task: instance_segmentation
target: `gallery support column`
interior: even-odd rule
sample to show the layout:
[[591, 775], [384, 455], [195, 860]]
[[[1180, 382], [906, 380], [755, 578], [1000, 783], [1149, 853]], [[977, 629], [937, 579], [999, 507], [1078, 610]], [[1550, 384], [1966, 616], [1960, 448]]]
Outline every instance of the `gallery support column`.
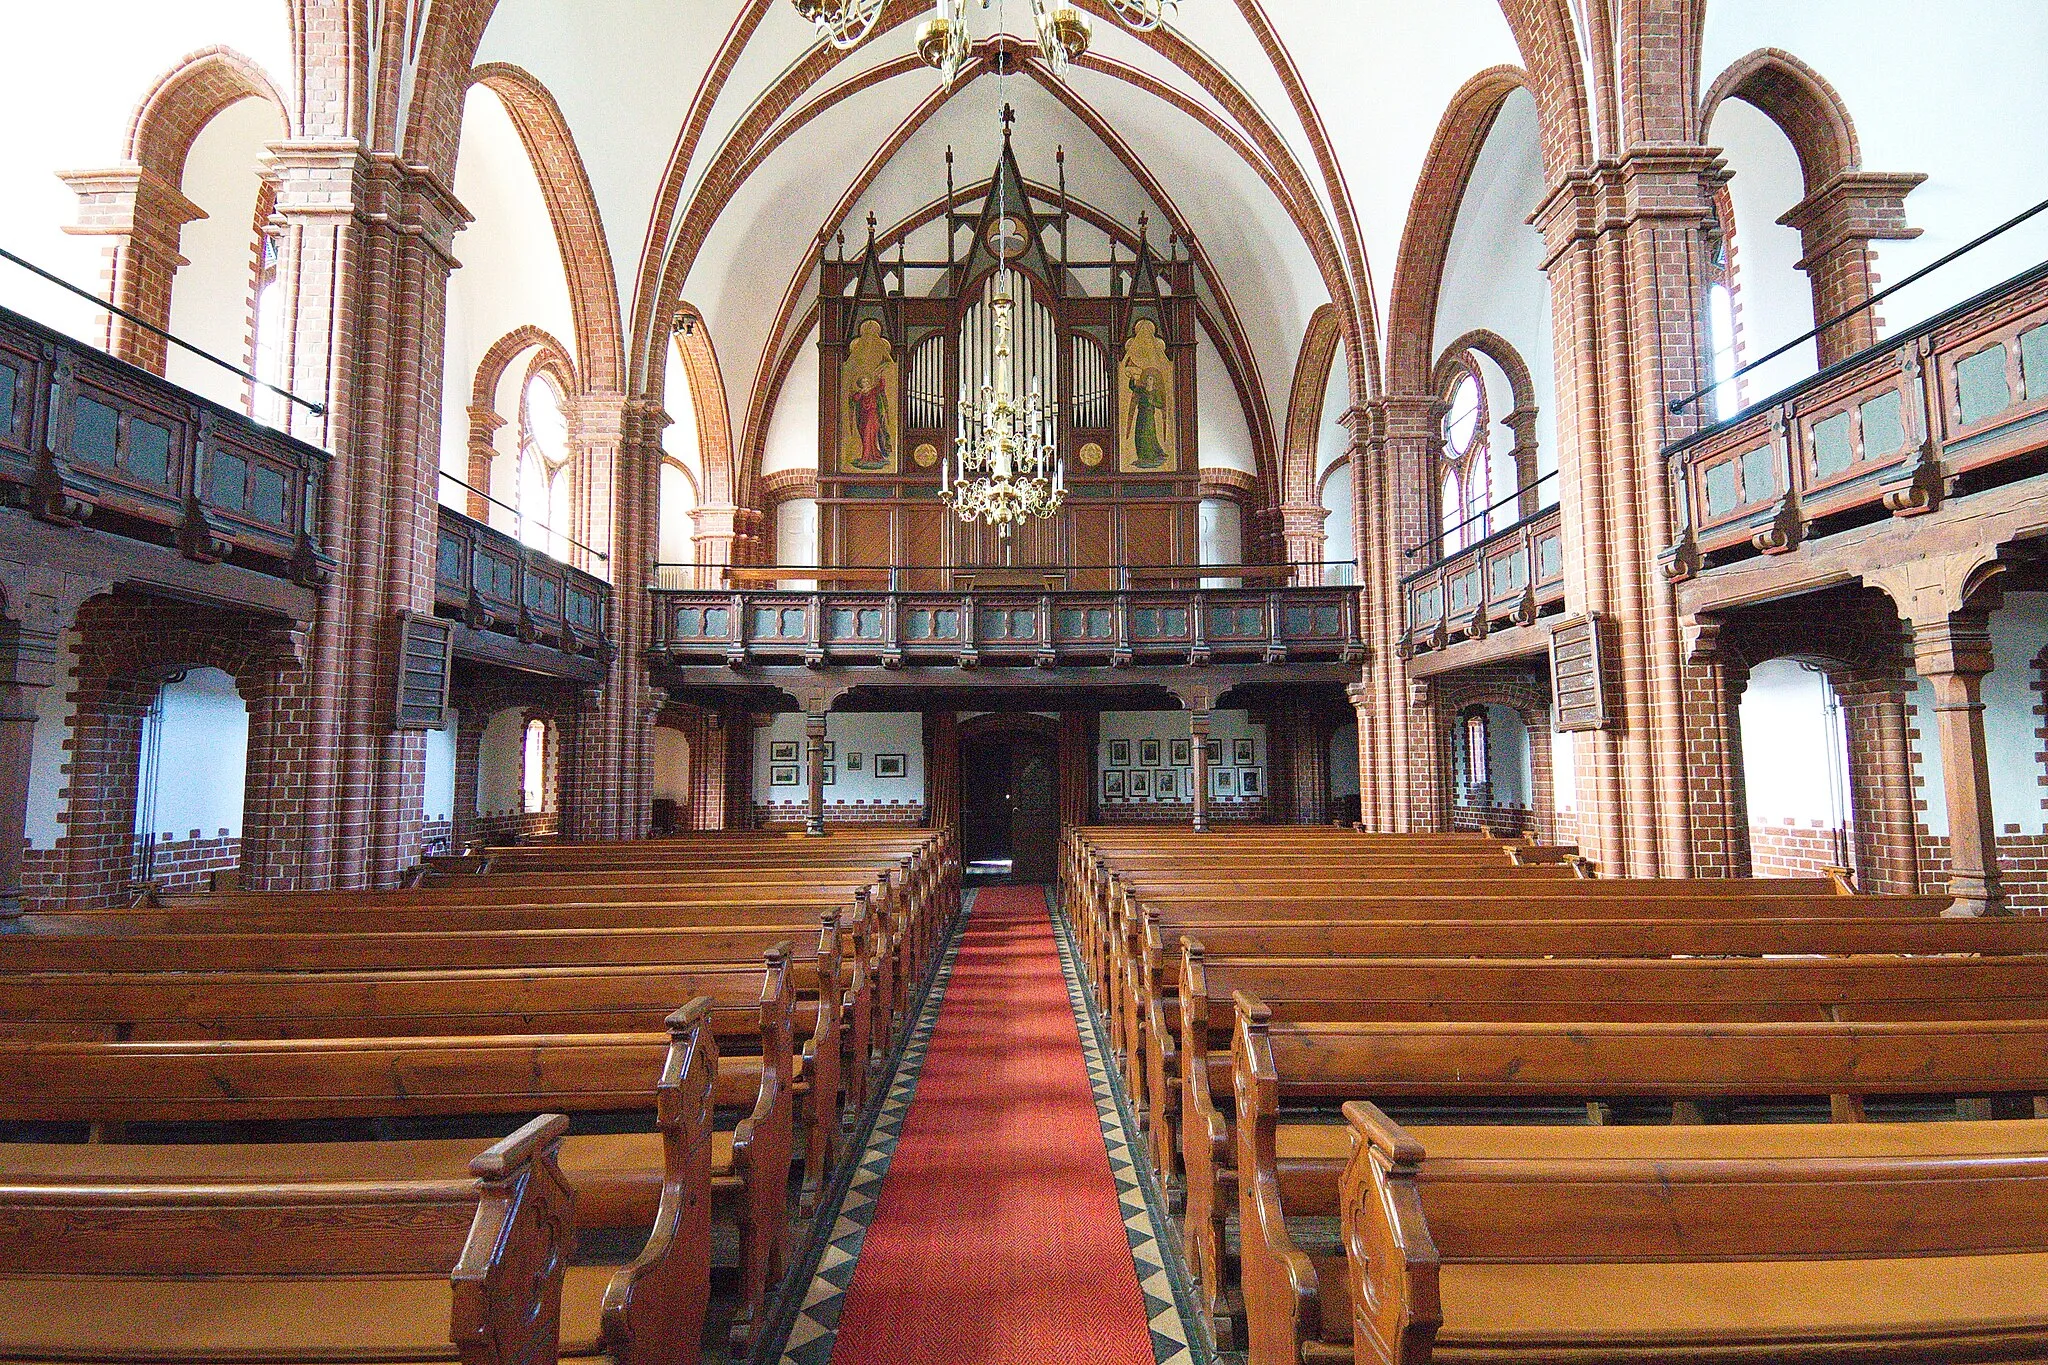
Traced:
[[1996, 857], [1996, 833], [1980, 685], [1994, 662], [1984, 613], [1944, 613], [1911, 622], [1915, 669], [1933, 689], [1948, 817], [1951, 867], [1948, 888], [1956, 903], [1947, 913], [1958, 915], [2002, 914], [2005, 902]]
[[1205, 707], [1191, 709], [1189, 713], [1193, 778], [1193, 804], [1192, 827], [1198, 834], [1209, 830], [1209, 786], [1207, 744], [1211, 721], [1211, 711]]
[[22, 913], [27, 806], [38, 697], [43, 689], [56, 681], [60, 634], [55, 629], [41, 629], [10, 620], [0, 620], [0, 918], [11, 918]]
[[806, 759], [808, 783], [805, 831], [807, 835], [821, 836], [826, 833], [824, 817], [824, 748], [827, 730], [827, 713], [821, 710], [806, 712], [805, 725]]

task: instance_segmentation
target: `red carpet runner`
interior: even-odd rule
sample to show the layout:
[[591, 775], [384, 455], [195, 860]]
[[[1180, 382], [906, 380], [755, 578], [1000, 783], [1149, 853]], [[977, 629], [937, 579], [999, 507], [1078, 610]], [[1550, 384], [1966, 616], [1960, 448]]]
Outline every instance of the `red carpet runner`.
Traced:
[[961, 945], [909, 1112], [858, 1259], [833, 1351], [833, 1365], [1019, 1365], [1023, 1362], [1153, 1365], [1150, 1334], [1042, 890], [1031, 886], [981, 890]]

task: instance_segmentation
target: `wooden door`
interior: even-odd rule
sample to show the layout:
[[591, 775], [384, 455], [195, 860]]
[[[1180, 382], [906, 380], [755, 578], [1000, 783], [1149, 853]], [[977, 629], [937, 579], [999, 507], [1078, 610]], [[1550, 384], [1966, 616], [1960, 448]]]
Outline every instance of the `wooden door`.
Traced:
[[1015, 882], [1049, 884], [1055, 876], [1059, 827], [1058, 806], [1058, 760], [1055, 745], [1035, 737], [1018, 736], [1009, 748], [1012, 876]]

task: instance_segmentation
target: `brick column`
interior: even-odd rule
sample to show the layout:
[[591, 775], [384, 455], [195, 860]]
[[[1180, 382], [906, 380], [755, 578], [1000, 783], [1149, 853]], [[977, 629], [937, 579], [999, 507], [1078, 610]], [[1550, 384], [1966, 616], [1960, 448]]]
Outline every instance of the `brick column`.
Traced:
[[1278, 728], [1286, 734], [1285, 750], [1288, 768], [1286, 778], [1289, 789], [1286, 817], [1292, 823], [1300, 825], [1321, 825], [1327, 822], [1329, 777], [1328, 756], [1329, 738], [1332, 728], [1318, 712], [1296, 709], [1286, 712]]
[[[110, 301], [161, 328], [168, 327], [172, 286], [177, 269], [188, 263], [179, 250], [183, 225], [207, 215], [176, 187], [151, 170], [137, 166], [63, 173], [61, 177], [79, 197], [79, 222], [66, 230], [67, 234], [106, 237], [106, 274]], [[165, 370], [168, 342], [111, 313], [107, 317], [106, 347], [115, 356], [160, 375]]]
[[248, 748], [241, 846], [241, 886], [247, 890], [287, 890], [300, 885], [304, 849], [298, 836], [304, 825], [305, 778], [308, 767], [307, 720], [315, 691], [305, 671], [307, 641], [304, 630], [281, 629], [270, 632], [248, 666], [237, 675], [237, 683], [248, 707]]
[[1320, 565], [1325, 555], [1327, 538], [1324, 526], [1329, 514], [1319, 503], [1284, 503], [1278, 509], [1283, 548], [1287, 561], [1298, 566], [1292, 581], [1298, 586], [1320, 586], [1323, 581], [1323, 572]]
[[1427, 706], [1416, 706], [1407, 673], [1402, 627], [1405, 616], [1402, 581], [1409, 572], [1429, 562], [1429, 550], [1411, 559], [1407, 550], [1432, 543], [1428, 491], [1440, 438], [1443, 404], [1430, 394], [1379, 398], [1345, 415], [1353, 430], [1354, 496], [1368, 658], [1365, 686], [1371, 703], [1359, 706], [1361, 822], [1369, 831], [1394, 832], [1433, 828], [1436, 819], [1438, 752]]
[[1095, 748], [1090, 735], [1091, 713], [1079, 711], [1062, 711], [1059, 716], [1058, 757], [1060, 776], [1059, 818], [1063, 828], [1088, 823], [1090, 800], [1094, 787], [1093, 763]]
[[469, 420], [468, 459], [464, 477], [471, 489], [464, 494], [464, 512], [473, 519], [490, 525], [491, 504], [485, 496], [490, 488], [493, 465], [498, 453], [495, 443], [496, 435], [507, 420], [490, 407], [472, 405], [467, 410]]
[[[1816, 323], [1841, 315], [1875, 293], [1870, 243], [1877, 240], [1902, 240], [1917, 237], [1921, 230], [1906, 226], [1903, 200], [1907, 193], [1926, 179], [1926, 175], [1844, 171], [1809, 194], [1777, 221], [1801, 233], [1803, 256], [1797, 264], [1811, 282]], [[1819, 365], [1826, 367], [1878, 341], [1877, 317], [1867, 309], [1822, 333], [1816, 340]]]
[[2004, 912], [2004, 897], [1996, 855], [1996, 827], [1992, 803], [1981, 694], [1982, 680], [1994, 665], [1986, 617], [1981, 611], [1914, 618], [1911, 625], [1915, 669], [1932, 686], [1948, 815], [1951, 871], [1947, 890], [1956, 900], [1951, 913], [1978, 915]]
[[756, 718], [742, 706], [735, 704], [723, 710], [726, 740], [725, 813], [723, 827], [729, 830], [752, 829], [755, 825], [753, 794]]
[[1743, 877], [1752, 875], [1740, 722], [1740, 698], [1748, 682], [1749, 668], [1723, 640], [1718, 619], [1705, 619], [1686, 626], [1687, 649], [1681, 675], [1684, 692], [1687, 800], [1691, 829], [1694, 876]]
[[1675, 144], [1635, 146], [1619, 158], [1558, 176], [1533, 218], [1544, 234], [1551, 287], [1568, 612], [1600, 614], [1612, 645], [1608, 729], [1583, 733], [1577, 749], [1579, 842], [1605, 871], [1634, 876], [1690, 876], [1693, 858], [1678, 624], [1670, 584], [1656, 569], [1657, 555], [1670, 543], [1672, 521], [1661, 452], [1664, 445], [1697, 427], [1697, 406], [1674, 418], [1667, 405], [1697, 387], [1705, 374], [1700, 295], [1704, 233], [1721, 167], [1711, 149]]
[[1850, 793], [1859, 883], [1865, 891], [1912, 895], [1919, 891], [1919, 853], [1911, 784], [1911, 761], [1906, 719], [1907, 679], [1897, 676], [1857, 676], [1833, 682], [1843, 716], [1848, 751]]
[[699, 747], [692, 750], [689, 828], [702, 832], [727, 828], [727, 779], [730, 766], [728, 752], [736, 734], [727, 712], [721, 709], [706, 712], [700, 728]]
[[957, 713], [952, 711], [927, 711], [922, 716], [926, 785], [927, 825], [936, 830], [957, 829], [960, 819], [960, 739]]

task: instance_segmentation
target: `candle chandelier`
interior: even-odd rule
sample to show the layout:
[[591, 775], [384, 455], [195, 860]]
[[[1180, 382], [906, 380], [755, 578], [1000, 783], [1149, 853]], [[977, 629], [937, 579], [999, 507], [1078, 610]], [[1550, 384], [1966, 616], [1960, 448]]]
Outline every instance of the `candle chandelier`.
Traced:
[[[969, 379], [963, 377], [958, 403], [955, 447], [942, 462], [940, 496], [964, 522], [986, 521], [1007, 544], [1015, 526], [1030, 518], [1052, 517], [1065, 500], [1064, 471], [1058, 452], [1059, 402], [1043, 393], [1036, 373], [1021, 401], [1016, 391], [1014, 357], [1015, 289], [1009, 261], [1022, 238], [1007, 231], [993, 238], [997, 267], [991, 300], [992, 342], [987, 378], [976, 394]], [[1010, 222], [1007, 177], [999, 173], [994, 182], [996, 223]], [[1012, 112], [1006, 103], [1002, 113], [1006, 159]]]

